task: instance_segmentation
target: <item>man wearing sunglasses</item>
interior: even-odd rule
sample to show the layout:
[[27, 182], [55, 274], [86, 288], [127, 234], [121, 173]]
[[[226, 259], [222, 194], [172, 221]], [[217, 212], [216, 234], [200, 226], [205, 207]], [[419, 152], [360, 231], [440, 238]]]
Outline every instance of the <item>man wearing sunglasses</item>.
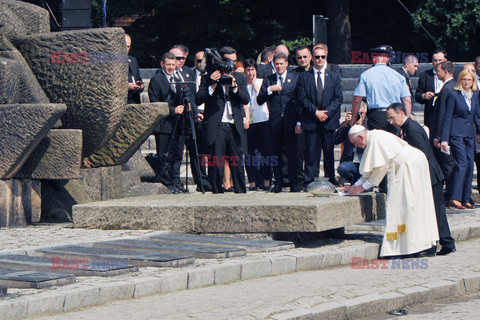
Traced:
[[324, 166], [325, 176], [334, 184], [338, 184], [335, 177], [334, 160], [334, 144], [333, 135], [336, 129], [339, 125], [340, 111], [343, 99], [340, 75], [327, 69], [326, 64], [327, 55], [326, 50], [316, 46], [313, 52], [313, 67], [310, 71], [300, 74], [297, 89], [297, 97], [301, 110], [300, 118], [302, 130], [305, 132], [305, 143], [306, 147], [305, 158], [305, 175], [304, 182], [306, 187], [313, 180], [317, 164], [320, 160], [321, 153], [320, 148], [324, 151]]

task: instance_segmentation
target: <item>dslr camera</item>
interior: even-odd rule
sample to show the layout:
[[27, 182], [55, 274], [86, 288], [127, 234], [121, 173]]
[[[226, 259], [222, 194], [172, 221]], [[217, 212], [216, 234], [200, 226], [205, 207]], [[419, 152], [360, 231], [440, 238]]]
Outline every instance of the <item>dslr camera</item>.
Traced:
[[218, 69], [222, 74], [221, 78], [218, 81], [219, 84], [225, 86], [233, 86], [233, 78], [227, 74], [232, 73], [235, 68], [235, 62], [230, 59], [223, 59], [217, 50], [213, 48], [205, 48], [205, 54], [203, 59], [201, 68], [205, 70], [209, 76]]

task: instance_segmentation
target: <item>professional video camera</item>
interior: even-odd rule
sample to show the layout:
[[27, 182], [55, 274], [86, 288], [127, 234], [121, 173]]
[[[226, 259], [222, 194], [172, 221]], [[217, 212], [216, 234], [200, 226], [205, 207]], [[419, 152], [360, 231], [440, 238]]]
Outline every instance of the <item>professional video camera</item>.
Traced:
[[220, 85], [229, 86], [233, 86], [233, 78], [226, 74], [230, 74], [235, 68], [235, 62], [230, 59], [223, 59], [216, 49], [212, 48], [205, 48], [205, 54], [202, 63], [201, 68], [206, 71], [209, 75], [218, 70], [222, 73], [222, 75], [218, 82]]

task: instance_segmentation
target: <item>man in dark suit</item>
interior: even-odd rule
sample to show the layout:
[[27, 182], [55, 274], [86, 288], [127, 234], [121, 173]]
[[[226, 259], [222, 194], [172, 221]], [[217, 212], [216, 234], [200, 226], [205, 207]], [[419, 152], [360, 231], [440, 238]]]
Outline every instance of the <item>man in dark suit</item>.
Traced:
[[[405, 107], [399, 103], [395, 103], [387, 108], [387, 116], [390, 122], [396, 127], [401, 129], [401, 137], [412, 146], [422, 151], [425, 155], [429, 165], [432, 188], [440, 242], [442, 249], [436, 254], [441, 255], [445, 255], [450, 253], [456, 251], [454, 239], [451, 236], [446, 213], [443, 195], [443, 183], [444, 177], [441, 169], [434, 156], [429, 139], [424, 129], [415, 121], [407, 117]], [[431, 255], [435, 254], [435, 250], [427, 250], [426, 254]]]
[[[191, 82], [187, 85], [192, 94], [190, 103], [195, 105], [194, 99], [194, 95], [197, 91], [196, 78], [196, 71], [184, 65], [189, 52], [189, 48], [182, 44], [177, 44], [169, 51], [175, 55], [175, 64], [176, 68], [174, 76], [184, 82]], [[190, 158], [190, 164], [191, 171], [194, 181], [197, 186], [197, 191], [202, 191], [202, 186], [204, 191], [211, 191], [211, 187], [207, 177], [205, 167], [200, 165], [201, 163], [196, 151], [194, 142], [192, 138], [189, 124], [186, 128], [188, 134], [185, 138], [185, 145], [188, 151]], [[194, 123], [195, 128], [198, 138], [198, 124]]]
[[[176, 88], [175, 83], [181, 80], [174, 77], [175, 67], [175, 55], [169, 52], [162, 56], [161, 67], [153, 77], [150, 82], [148, 90], [149, 97], [151, 102], [168, 102], [170, 113], [154, 131], [157, 149], [157, 156], [160, 162], [160, 172], [157, 173], [157, 180], [159, 180], [173, 193], [186, 193], [187, 191], [182, 185], [180, 179], [180, 168], [183, 156], [184, 137], [183, 132], [183, 118], [180, 118], [184, 111], [184, 106], [180, 100], [179, 88]], [[196, 106], [192, 103], [193, 113], [201, 122], [202, 115], [198, 113]], [[167, 153], [171, 156], [166, 157]]]
[[440, 91], [444, 83], [436, 76], [435, 69], [436, 65], [448, 60], [447, 59], [447, 56], [445, 51], [438, 49], [433, 52], [432, 61], [433, 69], [427, 70], [420, 74], [417, 89], [415, 93], [415, 100], [419, 103], [425, 105], [424, 110], [424, 123], [431, 131], [432, 116], [433, 112], [434, 98]]
[[272, 63], [274, 54], [275, 54], [275, 48], [269, 47], [267, 47], [262, 50], [261, 55], [261, 61], [259, 65], [258, 63], [257, 70], [257, 77], [262, 79], [269, 75], [273, 74], [275, 71], [274, 67]]
[[[446, 100], [448, 95], [454, 88], [456, 84], [453, 78], [454, 67], [452, 62], [448, 61], [437, 64], [435, 68], [436, 74], [441, 81], [443, 81], [443, 86], [437, 97], [435, 99], [432, 117], [430, 136], [432, 142], [435, 148], [433, 150], [436, 158], [440, 166], [445, 177], [445, 181], [450, 181], [451, 175], [455, 164], [452, 156], [441, 152], [440, 147], [443, 125], [444, 116], [446, 107]], [[446, 196], [450, 196], [450, 191], [448, 187], [452, 183], [447, 183], [447, 189]]]
[[[236, 72], [223, 75], [233, 77], [233, 86], [221, 85], [218, 82], [222, 75], [221, 71], [217, 70], [215, 72], [202, 76], [201, 83], [195, 98], [196, 105], [204, 104], [204, 142], [209, 147], [210, 153], [208, 174], [213, 193], [223, 193], [223, 183], [224, 167], [223, 162], [228, 160], [231, 171], [235, 193], [246, 193], [244, 165], [244, 156], [242, 142], [245, 134], [244, 125], [244, 121], [245, 113], [243, 105], [248, 104], [250, 99], [247, 89], [245, 76]], [[230, 47], [223, 47], [219, 52], [224, 59], [237, 60], [236, 51]]]
[[282, 191], [283, 179], [283, 170], [282, 147], [285, 147], [287, 159], [287, 169], [291, 192], [298, 192], [302, 189], [298, 186], [297, 179], [298, 160], [297, 143], [297, 136], [295, 133], [295, 127], [298, 120], [299, 110], [297, 104], [295, 88], [297, 84], [298, 74], [294, 72], [287, 71], [288, 62], [288, 58], [285, 53], [281, 52], [274, 55], [274, 62], [276, 73], [265, 78], [257, 98], [257, 102], [260, 106], [266, 102], [269, 110], [269, 119], [271, 134], [271, 148], [273, 155], [277, 157], [278, 163], [272, 165], [275, 179], [275, 184], [271, 192], [278, 193]]
[[326, 69], [337, 73], [341, 76], [341, 71], [340, 67], [336, 64], [331, 63], [327, 62], [328, 58], [328, 47], [326, 44], [320, 43], [318, 44], [317, 44], [313, 47], [313, 51], [314, 51], [318, 48], [323, 49], [325, 52], [326, 59], [325, 66], [326, 64]]
[[[128, 58], [129, 65], [128, 76], [128, 93], [127, 104], [140, 104], [141, 102], [140, 93], [144, 90], [144, 86], [143, 81], [140, 75], [139, 67], [138, 62], [135, 58], [129, 55]], [[128, 54], [131, 48], [131, 37], [127, 34], [125, 34], [127, 54]]]
[[414, 55], [409, 55], [404, 59], [404, 63], [402, 67], [399, 71], [405, 78], [407, 85], [408, 85], [411, 96], [413, 96], [413, 93], [411, 88], [411, 84], [410, 75], [414, 75], [417, 72], [418, 68], [418, 58]]
[[334, 145], [333, 134], [339, 125], [340, 109], [343, 99], [341, 83], [341, 79], [339, 74], [326, 69], [326, 50], [319, 47], [313, 50], [314, 66], [311, 70], [300, 75], [297, 88], [297, 98], [302, 111], [300, 117], [301, 126], [305, 133], [306, 154], [305, 155], [306, 162], [305, 169], [305, 185], [313, 181], [316, 165], [320, 160], [320, 146], [324, 154], [324, 166], [325, 176], [334, 184], [338, 184], [335, 177], [334, 162]]

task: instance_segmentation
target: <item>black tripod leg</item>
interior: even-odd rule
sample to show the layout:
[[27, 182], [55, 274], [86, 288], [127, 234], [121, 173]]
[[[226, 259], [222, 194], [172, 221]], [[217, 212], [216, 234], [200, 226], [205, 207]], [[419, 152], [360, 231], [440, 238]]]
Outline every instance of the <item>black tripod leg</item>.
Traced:
[[166, 149], [164, 154], [163, 155], [161, 163], [160, 176], [160, 178], [161, 180], [165, 172], [166, 167], [165, 165], [169, 156], [170, 150], [173, 142], [180, 118], [181, 117], [177, 115], [173, 129], [170, 136], [170, 140], [169, 141]]
[[[205, 193], [203, 184], [203, 180], [201, 175], [201, 171], [200, 164], [197, 140], [197, 137], [192, 114], [190, 112], [189, 116], [189, 120], [191, 131], [191, 135], [194, 146], [195, 155], [194, 160], [198, 170], [198, 175], [199, 175], [198, 179], [200, 182], [200, 188], [203, 194]], [[191, 154], [190, 157], [192, 158]]]

